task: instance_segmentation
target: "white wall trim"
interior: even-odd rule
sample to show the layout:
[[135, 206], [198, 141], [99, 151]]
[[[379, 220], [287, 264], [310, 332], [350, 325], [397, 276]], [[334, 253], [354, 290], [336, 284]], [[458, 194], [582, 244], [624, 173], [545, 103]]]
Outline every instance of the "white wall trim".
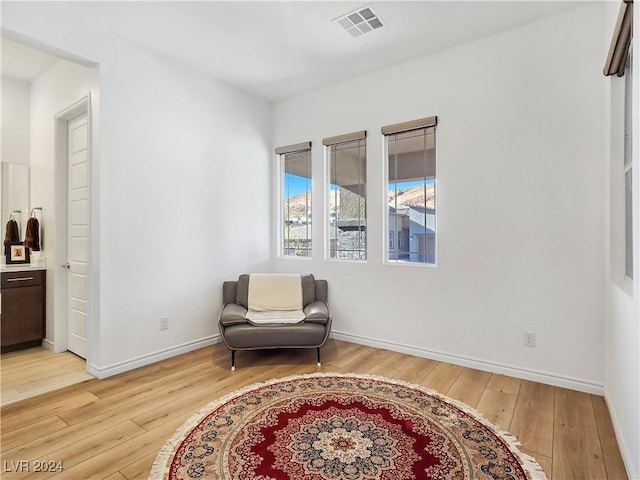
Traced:
[[150, 364], [178, 355], [209, 346], [220, 342], [222, 337], [218, 334], [184, 343], [151, 353], [112, 364], [102, 367], [92, 363], [88, 367], [88, 373], [99, 379], [105, 378]]
[[612, 423], [614, 432], [627, 474], [630, 479], [640, 479], [640, 472], [633, 471], [634, 466], [634, 462], [632, 461], [632, 457], [622, 435], [618, 432], [623, 432], [620, 422], [615, 410], [609, 405], [615, 405], [605, 385], [604, 392], [604, 396], [607, 407]]
[[50, 340], [47, 338], [46, 337], [43, 341], [42, 346], [45, 350], [54, 351], [54, 343]]
[[413, 355], [489, 372], [507, 375], [514, 377], [602, 396], [605, 392], [602, 384], [586, 380], [563, 376], [536, 370], [511, 366], [504, 364], [482, 360], [471, 357], [462, 356], [440, 351], [422, 348], [394, 342], [389, 342], [367, 337], [334, 330], [329, 337], [336, 339]]

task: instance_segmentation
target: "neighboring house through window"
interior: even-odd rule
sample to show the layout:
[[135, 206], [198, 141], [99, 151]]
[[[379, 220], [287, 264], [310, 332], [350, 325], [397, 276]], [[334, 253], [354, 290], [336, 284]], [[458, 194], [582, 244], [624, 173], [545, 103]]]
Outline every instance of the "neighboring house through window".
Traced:
[[310, 257], [312, 250], [311, 235], [312, 225], [311, 218], [312, 196], [311, 141], [298, 144], [276, 148], [276, 152], [279, 156], [280, 170], [280, 210], [281, 214], [279, 227], [280, 237], [280, 255], [284, 256], [305, 257]]
[[[413, 121], [383, 127], [382, 132], [385, 137], [387, 162], [385, 167], [386, 187], [386, 228], [390, 233], [384, 260], [394, 263], [436, 264], [436, 167], [435, 130], [438, 117], [431, 117]], [[398, 232], [396, 248], [393, 248], [393, 232]]]
[[326, 223], [329, 235], [328, 242], [328, 257], [332, 259], [349, 260], [366, 260], [367, 256], [366, 207], [366, 131], [362, 131], [323, 139], [323, 143], [326, 147], [328, 183], [328, 217]]

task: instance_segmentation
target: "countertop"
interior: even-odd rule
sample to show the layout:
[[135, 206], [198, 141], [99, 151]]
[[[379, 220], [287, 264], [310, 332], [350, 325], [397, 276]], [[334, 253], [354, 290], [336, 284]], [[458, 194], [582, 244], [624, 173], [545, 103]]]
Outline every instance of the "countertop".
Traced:
[[46, 270], [46, 263], [42, 261], [25, 264], [6, 264], [4, 263], [0, 264], [0, 273], [11, 272], [31, 271], [38, 270]]

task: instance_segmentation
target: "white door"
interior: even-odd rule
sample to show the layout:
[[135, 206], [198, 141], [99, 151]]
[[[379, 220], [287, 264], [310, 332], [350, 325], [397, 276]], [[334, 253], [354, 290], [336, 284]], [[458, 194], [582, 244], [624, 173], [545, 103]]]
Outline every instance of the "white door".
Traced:
[[86, 359], [86, 327], [87, 305], [86, 286], [88, 250], [88, 210], [87, 206], [88, 192], [88, 141], [87, 116], [84, 114], [68, 122], [68, 237], [67, 242], [69, 270], [67, 280], [67, 349], [81, 357]]

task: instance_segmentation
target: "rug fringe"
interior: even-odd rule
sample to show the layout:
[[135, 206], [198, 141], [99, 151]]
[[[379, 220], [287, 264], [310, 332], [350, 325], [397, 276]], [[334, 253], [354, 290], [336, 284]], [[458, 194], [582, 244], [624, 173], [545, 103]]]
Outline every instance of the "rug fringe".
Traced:
[[522, 465], [529, 480], [547, 480], [547, 476], [538, 462], [531, 456], [521, 451], [522, 445], [514, 435], [489, 421], [476, 409], [460, 401], [446, 396], [430, 388], [404, 381], [373, 374], [317, 372], [313, 373], [275, 378], [251, 384], [236, 390], [206, 405], [188, 419], [159, 451], [153, 464], [149, 475], [148, 480], [165, 480], [168, 476], [172, 454], [184, 439], [186, 433], [203, 420], [212, 410], [236, 397], [240, 396], [248, 392], [279, 383], [285, 383], [295, 379], [326, 377], [345, 377], [374, 380], [399, 385], [418, 390], [435, 397], [455, 406], [495, 432], [498, 437], [505, 442], [509, 449], [518, 459]]
[[518, 458], [530, 480], [548, 480], [544, 471], [537, 461], [531, 456], [521, 451], [522, 445], [515, 435], [503, 429], [499, 426], [491, 422], [480, 412], [474, 408], [456, 399], [454, 399], [432, 389], [424, 386], [373, 374], [367, 374], [349, 373], [345, 374], [337, 373], [323, 373], [321, 374], [311, 374], [308, 376], [324, 375], [328, 376], [365, 378], [397, 384], [422, 391], [455, 406], [466, 413], [470, 414], [472, 417], [496, 433], [496, 435], [506, 443], [512, 453]]
[[276, 378], [261, 382], [251, 384], [231, 392], [216, 400], [209, 403], [200, 409], [190, 417], [178, 428], [174, 434], [160, 450], [157, 455], [149, 475], [148, 480], [165, 480], [169, 471], [171, 455], [183, 440], [186, 433], [200, 423], [211, 411], [233, 399], [246, 393], [270, 385], [276, 384], [282, 381], [287, 381], [300, 376], [290, 376], [283, 378]]

